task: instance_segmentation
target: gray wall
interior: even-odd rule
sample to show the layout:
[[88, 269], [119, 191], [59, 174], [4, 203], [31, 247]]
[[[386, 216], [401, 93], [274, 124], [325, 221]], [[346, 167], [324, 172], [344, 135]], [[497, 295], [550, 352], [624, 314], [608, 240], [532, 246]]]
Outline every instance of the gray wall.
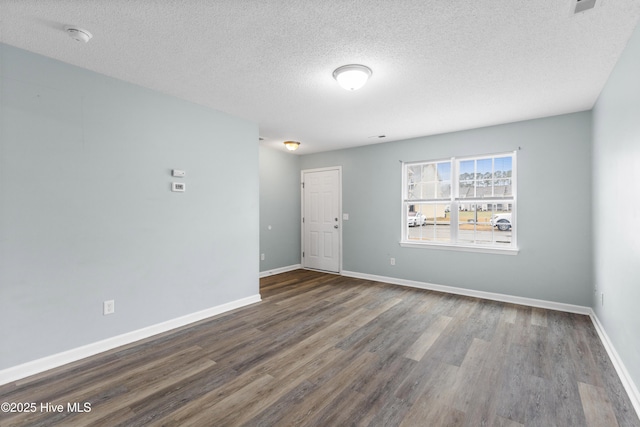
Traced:
[[[607, 333], [636, 385], [640, 386], [640, 297], [640, 81], [640, 26], [633, 34], [624, 53], [609, 79], [594, 108], [594, 152], [593, 159], [594, 181], [594, 240], [595, 256], [594, 260], [596, 293], [594, 308]], [[600, 293], [604, 294], [603, 302]]]
[[[0, 365], [2, 369], [252, 295], [258, 294], [258, 211], [259, 189], [257, 125], [215, 111], [14, 48], [0, 44], [0, 342]], [[170, 192], [171, 168], [185, 169], [187, 190], [184, 194]], [[116, 314], [103, 317], [102, 302], [115, 298]]]
[[291, 153], [264, 147], [260, 147], [260, 253], [265, 255], [265, 260], [260, 262], [260, 271], [265, 272], [273, 269], [300, 264], [301, 243], [300, 226], [301, 213], [300, 190], [300, 157]]
[[[351, 217], [343, 223], [343, 270], [525, 297], [586, 306], [591, 304], [592, 273], [591, 194], [591, 113], [583, 112], [574, 114], [356, 148], [302, 156], [302, 169], [341, 165], [343, 169], [343, 211]], [[401, 161], [414, 161], [518, 150], [518, 229], [519, 254], [515, 256], [400, 247], [401, 227]], [[390, 266], [389, 257], [396, 257], [396, 266]]]

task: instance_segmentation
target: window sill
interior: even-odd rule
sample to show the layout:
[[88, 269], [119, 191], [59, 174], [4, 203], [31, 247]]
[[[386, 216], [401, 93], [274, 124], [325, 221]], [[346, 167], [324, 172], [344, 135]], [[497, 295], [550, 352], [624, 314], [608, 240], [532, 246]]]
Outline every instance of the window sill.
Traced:
[[399, 243], [401, 247], [428, 249], [434, 249], [455, 251], [464, 252], [472, 252], [505, 255], [516, 255], [520, 252], [518, 248], [504, 248], [481, 246], [468, 246], [437, 243], [422, 243], [404, 242], [405, 241]]

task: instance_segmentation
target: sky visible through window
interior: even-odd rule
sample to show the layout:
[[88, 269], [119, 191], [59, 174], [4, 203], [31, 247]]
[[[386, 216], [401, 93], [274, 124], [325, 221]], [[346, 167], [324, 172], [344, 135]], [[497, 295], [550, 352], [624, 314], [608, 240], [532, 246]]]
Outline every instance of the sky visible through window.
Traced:
[[497, 171], [500, 171], [504, 173], [512, 171], [512, 157], [501, 157], [494, 159], [494, 168], [492, 168], [492, 159], [465, 160], [460, 162], [459, 173], [460, 175], [467, 174], [479, 174], [484, 175], [488, 173], [492, 174]]

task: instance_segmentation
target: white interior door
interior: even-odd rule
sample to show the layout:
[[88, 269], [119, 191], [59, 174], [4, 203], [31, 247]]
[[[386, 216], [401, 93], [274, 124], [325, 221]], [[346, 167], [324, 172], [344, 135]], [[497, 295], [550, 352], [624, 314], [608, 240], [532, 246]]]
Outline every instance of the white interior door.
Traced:
[[302, 226], [303, 248], [303, 267], [333, 272], [340, 272], [341, 227], [340, 212], [341, 193], [341, 178], [340, 169], [303, 171], [302, 175], [303, 183], [303, 222]]

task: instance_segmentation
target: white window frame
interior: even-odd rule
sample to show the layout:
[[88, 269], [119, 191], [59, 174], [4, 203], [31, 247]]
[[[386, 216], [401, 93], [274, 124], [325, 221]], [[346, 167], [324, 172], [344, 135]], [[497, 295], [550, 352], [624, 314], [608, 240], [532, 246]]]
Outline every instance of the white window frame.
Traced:
[[[515, 151], [492, 154], [460, 157], [402, 163], [402, 225], [400, 246], [414, 248], [433, 248], [447, 250], [489, 253], [511, 255], [516, 255], [519, 251], [517, 243], [517, 156]], [[459, 205], [464, 204], [497, 204], [504, 203], [512, 205], [511, 214], [511, 241], [510, 245], [486, 244], [460, 242], [458, 234], [459, 226]], [[460, 185], [459, 166], [461, 161], [492, 159], [510, 156], [512, 160], [512, 172], [511, 181], [512, 197], [484, 197], [461, 198], [459, 193]], [[407, 222], [409, 205], [420, 204], [437, 204], [449, 204], [450, 218], [450, 241], [446, 242], [426, 241], [418, 241], [408, 239], [409, 228]], [[434, 164], [443, 162], [450, 162], [451, 169], [450, 194], [448, 198], [422, 199], [409, 199], [408, 193], [409, 187], [407, 167], [418, 165]]]

